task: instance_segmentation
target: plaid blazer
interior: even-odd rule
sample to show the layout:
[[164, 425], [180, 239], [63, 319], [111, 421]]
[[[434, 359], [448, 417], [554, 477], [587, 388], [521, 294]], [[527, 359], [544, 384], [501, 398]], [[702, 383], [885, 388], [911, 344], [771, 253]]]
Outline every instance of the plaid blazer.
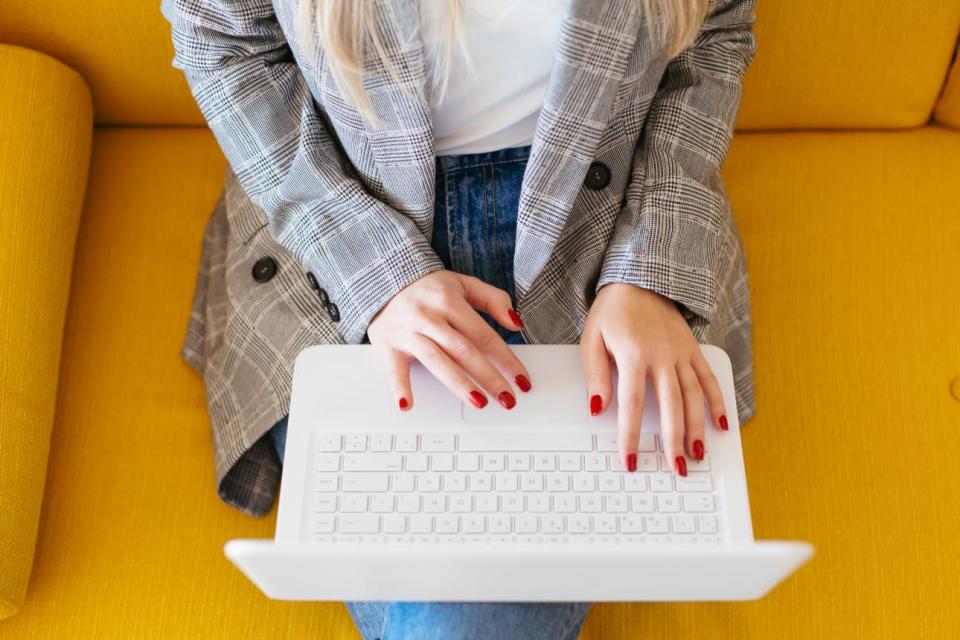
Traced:
[[[298, 351], [314, 343], [362, 343], [372, 316], [406, 284], [444, 266], [430, 245], [435, 173], [429, 86], [416, 1], [373, 0], [378, 33], [403, 83], [392, 82], [380, 60], [366, 62], [363, 83], [382, 126], [376, 129], [338, 90], [317, 37], [310, 48], [296, 36], [296, 0], [162, 0], [162, 11], [172, 26], [176, 68], [183, 69], [194, 96], [229, 162], [224, 191], [206, 229], [193, 308], [182, 354], [204, 377], [213, 433], [219, 494], [226, 502], [250, 514], [264, 514], [273, 502], [280, 468], [266, 431], [288, 411], [292, 366]], [[659, 292], [675, 301], [699, 341], [722, 345], [732, 358], [741, 419], [753, 414], [750, 302], [742, 248], [719, 171], [730, 143], [745, 71], [754, 55], [753, 0], [716, 0], [692, 47], [671, 60], [651, 44], [638, 0], [570, 0], [564, 15], [554, 65], [521, 188], [514, 261], [517, 307], [525, 322], [524, 338], [531, 343], [577, 343], [596, 289], [610, 282], [630, 283]], [[585, 179], [589, 171], [606, 168], [610, 181], [601, 188]]]

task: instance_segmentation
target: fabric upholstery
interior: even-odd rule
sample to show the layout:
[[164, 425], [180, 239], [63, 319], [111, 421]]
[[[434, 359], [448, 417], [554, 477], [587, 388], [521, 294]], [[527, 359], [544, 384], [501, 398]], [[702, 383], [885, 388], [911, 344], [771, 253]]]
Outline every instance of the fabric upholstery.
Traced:
[[951, 126], [955, 128], [960, 128], [960, 54], [955, 59], [935, 111], [935, 116], [938, 122]]
[[[960, 0], [928, 0], [924, 2], [874, 2], [870, 0], [762, 0], [757, 7], [758, 59], [748, 74], [739, 124], [743, 128], [900, 127], [921, 125], [929, 118], [960, 30]], [[82, 3], [71, 0], [47, 0], [42, 11], [28, 0], [0, 0], [0, 41], [20, 44], [52, 54], [83, 73], [93, 89], [97, 122], [120, 124], [200, 124], [204, 123], [181, 75], [169, 65], [173, 55], [168, 26], [159, 11], [159, 0], [90, 0]]]
[[[952, 536], [960, 525], [960, 466], [952, 448], [960, 407], [947, 388], [960, 373], [960, 342], [953, 339], [960, 319], [956, 274], [960, 225], [954, 205], [960, 198], [954, 160], [960, 155], [960, 132], [927, 127], [911, 132], [746, 134], [735, 137], [724, 174], [749, 258], [754, 309], [758, 412], [743, 434], [754, 526], [757, 537], [808, 539], [818, 547], [812, 563], [762, 601], [736, 604], [600, 604], [587, 619], [583, 639], [674, 638], [948, 638], [960, 623], [952, 595], [960, 591], [960, 554]], [[87, 208], [84, 212], [65, 342], [57, 421], [33, 582], [22, 612], [0, 624], [0, 638], [108, 637], [268, 637], [357, 638], [344, 608], [335, 603], [280, 603], [267, 600], [222, 556], [222, 544], [230, 538], [272, 536], [273, 519], [251, 520], [217, 501], [210, 463], [212, 449], [201, 381], [176, 353], [189, 310], [203, 224], [222, 187], [223, 162], [212, 136], [201, 129], [100, 129], [96, 136]]]
[[77, 73], [45, 55], [17, 47], [0, 45], [0, 76], [4, 84], [0, 96], [0, 619], [15, 612], [23, 600], [32, 565], [53, 421], [64, 321], [69, 293], [73, 251], [86, 181], [91, 141], [92, 109], [88, 87]]

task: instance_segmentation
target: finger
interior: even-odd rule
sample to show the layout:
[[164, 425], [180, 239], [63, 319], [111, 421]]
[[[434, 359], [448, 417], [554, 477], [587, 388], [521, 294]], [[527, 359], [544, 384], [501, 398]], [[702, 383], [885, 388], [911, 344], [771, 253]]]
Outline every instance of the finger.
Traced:
[[614, 349], [614, 355], [618, 373], [617, 391], [618, 405], [617, 425], [618, 431], [618, 445], [623, 463], [628, 471], [635, 471], [642, 420], [647, 368], [638, 356], [622, 357]]
[[704, 459], [705, 452], [704, 429], [704, 395], [698, 377], [690, 364], [679, 362], [676, 368], [678, 381], [683, 399], [686, 453], [691, 459], [699, 461]]
[[513, 351], [496, 331], [465, 302], [461, 313], [451, 313], [448, 319], [453, 328], [468, 338], [490, 361], [497, 370], [506, 378], [513, 381], [521, 391], [528, 392], [532, 387], [529, 372]]
[[701, 354], [694, 357], [691, 363], [697, 375], [701, 387], [705, 394], [714, 425], [718, 428], [725, 431], [729, 428], [723, 395], [718, 382], [705, 358]]
[[661, 420], [661, 436], [666, 457], [673, 469], [681, 476], [686, 476], [686, 460], [684, 456], [684, 418], [681, 393], [675, 367], [671, 366], [660, 366], [654, 373], [655, 385]]
[[424, 366], [433, 375], [456, 396], [478, 408], [485, 407], [489, 399], [476, 386], [459, 365], [454, 362], [432, 339], [420, 334], [413, 334], [409, 339], [409, 350]]
[[601, 333], [595, 330], [591, 330], [582, 334], [580, 344], [580, 351], [582, 366], [586, 377], [587, 399], [590, 415], [597, 416], [608, 406], [611, 393], [611, 370], [612, 362], [611, 357], [607, 350]]
[[500, 325], [515, 331], [523, 328], [522, 320], [517, 312], [513, 308], [509, 293], [485, 282], [477, 277], [462, 274], [458, 274], [464, 288], [464, 297], [470, 306], [489, 315]]
[[450, 358], [454, 362], [482, 388], [495, 398], [505, 409], [512, 409], [517, 401], [508, 382], [492, 364], [488, 358], [465, 336], [446, 323], [429, 322], [420, 332], [435, 342]]
[[413, 402], [413, 396], [410, 381], [410, 368], [411, 356], [396, 349], [388, 349], [384, 355], [387, 365], [387, 375], [390, 387], [396, 402], [396, 406], [402, 411], [406, 411], [412, 408]]

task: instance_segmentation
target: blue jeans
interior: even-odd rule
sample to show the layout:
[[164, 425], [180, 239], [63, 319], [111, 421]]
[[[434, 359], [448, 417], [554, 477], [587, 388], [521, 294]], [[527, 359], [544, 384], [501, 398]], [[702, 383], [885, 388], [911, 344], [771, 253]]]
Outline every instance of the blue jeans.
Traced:
[[[516, 217], [522, 178], [531, 147], [524, 146], [483, 153], [437, 157], [434, 228], [431, 243], [447, 269], [475, 276], [509, 293], [514, 302], [513, 263]], [[590, 607], [590, 603], [487, 603], [347, 602], [346, 606], [364, 640], [407, 638], [473, 638], [574, 640], [577, 636]], [[271, 435], [282, 463], [288, 422], [285, 417], [272, 428]], [[491, 317], [480, 314], [510, 344], [524, 344], [522, 334], [498, 325]]]

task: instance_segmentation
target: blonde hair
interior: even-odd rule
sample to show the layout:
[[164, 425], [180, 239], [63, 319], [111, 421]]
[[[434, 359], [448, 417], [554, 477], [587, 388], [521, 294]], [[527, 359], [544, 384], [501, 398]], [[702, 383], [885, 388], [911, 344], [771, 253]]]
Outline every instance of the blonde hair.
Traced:
[[[383, 63], [390, 77], [402, 87], [397, 70], [387, 55], [379, 31], [375, 28], [372, 7], [373, 0], [299, 0], [297, 31], [302, 41], [312, 46], [313, 27], [315, 23], [333, 77], [339, 88], [375, 125], [379, 126], [371, 104], [362, 85], [362, 75], [366, 54], [364, 43], [368, 35], [375, 56]], [[707, 13], [708, 0], [635, 0], [641, 5], [650, 37], [670, 57], [676, 56], [693, 42]], [[463, 41], [461, 25], [462, 0], [422, 0], [432, 2], [446, 2], [448, 19], [423, 24], [427, 32], [424, 42], [430, 50], [427, 59], [432, 62], [428, 75], [439, 96], [443, 97], [448, 83], [454, 46], [458, 44], [468, 64], [472, 63]]]

